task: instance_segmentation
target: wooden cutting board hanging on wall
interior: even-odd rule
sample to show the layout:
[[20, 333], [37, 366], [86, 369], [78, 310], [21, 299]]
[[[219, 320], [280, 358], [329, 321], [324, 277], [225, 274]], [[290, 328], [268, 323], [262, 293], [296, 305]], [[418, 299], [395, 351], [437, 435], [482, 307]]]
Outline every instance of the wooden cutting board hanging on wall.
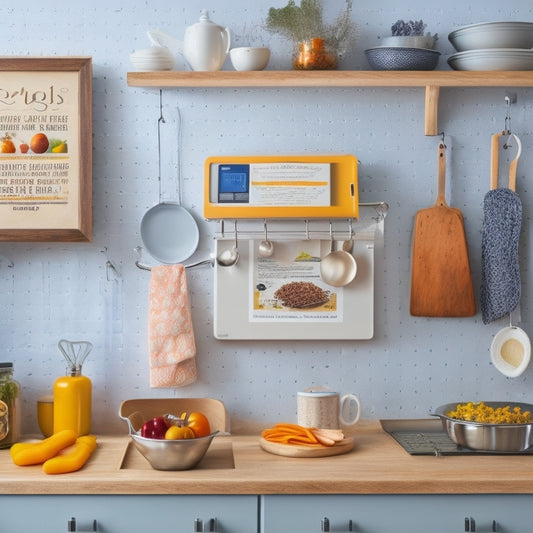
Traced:
[[446, 147], [441, 141], [438, 146], [438, 193], [436, 201], [432, 207], [420, 210], [416, 214], [414, 225], [411, 268], [410, 314], [414, 316], [443, 317], [460, 317], [473, 316], [476, 312], [476, 308], [466, 238], [461, 210], [447, 206], [445, 198], [446, 162]]

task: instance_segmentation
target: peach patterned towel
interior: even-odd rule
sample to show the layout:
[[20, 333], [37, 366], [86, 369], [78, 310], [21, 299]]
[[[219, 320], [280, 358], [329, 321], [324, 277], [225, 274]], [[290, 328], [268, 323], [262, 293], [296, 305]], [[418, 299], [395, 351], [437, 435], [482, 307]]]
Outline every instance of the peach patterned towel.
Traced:
[[187, 286], [185, 267], [181, 265], [166, 265], [152, 267], [152, 271], [149, 294], [149, 318], [148, 329], [150, 372], [150, 387], [155, 388], [168, 388], [188, 385], [195, 382], [197, 378], [197, 373], [195, 357], [196, 351]]

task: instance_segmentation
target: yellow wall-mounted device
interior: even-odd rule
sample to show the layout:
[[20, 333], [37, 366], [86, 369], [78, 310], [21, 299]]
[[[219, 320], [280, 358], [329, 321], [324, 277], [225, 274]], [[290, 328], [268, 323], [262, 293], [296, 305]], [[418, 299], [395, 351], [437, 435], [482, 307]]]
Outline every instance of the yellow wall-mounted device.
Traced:
[[357, 158], [352, 155], [300, 155], [296, 156], [211, 156], [205, 161], [204, 196], [204, 215], [207, 219], [272, 218], [357, 218], [359, 213]]

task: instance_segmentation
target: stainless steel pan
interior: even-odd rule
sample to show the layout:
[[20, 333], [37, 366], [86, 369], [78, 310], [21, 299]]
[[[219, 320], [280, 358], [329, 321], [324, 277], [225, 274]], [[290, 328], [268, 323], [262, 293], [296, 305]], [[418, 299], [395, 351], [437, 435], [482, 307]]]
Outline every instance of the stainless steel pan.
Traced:
[[[180, 167], [181, 161], [178, 161], [178, 202], [162, 202], [161, 183], [161, 124], [164, 120], [162, 112], [162, 97], [160, 91], [160, 116], [158, 120], [159, 203], [147, 211], [141, 221], [140, 233], [143, 244], [152, 257], [163, 263], [172, 264], [181, 263], [193, 255], [197, 248], [199, 241], [199, 229], [195, 219], [188, 210], [181, 206], [181, 176]], [[181, 157], [181, 135], [178, 131], [178, 157]]]
[[[432, 415], [440, 417], [444, 429], [448, 434], [452, 441], [461, 446], [477, 450], [500, 452], [517, 452], [526, 450], [533, 445], [533, 423], [521, 424], [498, 424], [484, 423], [460, 420], [449, 417], [445, 414], [454, 410], [459, 402], [439, 406]], [[533, 405], [525, 403], [505, 402], [484, 402], [487, 406], [495, 408], [508, 406], [519, 407], [524, 411], [533, 411]]]

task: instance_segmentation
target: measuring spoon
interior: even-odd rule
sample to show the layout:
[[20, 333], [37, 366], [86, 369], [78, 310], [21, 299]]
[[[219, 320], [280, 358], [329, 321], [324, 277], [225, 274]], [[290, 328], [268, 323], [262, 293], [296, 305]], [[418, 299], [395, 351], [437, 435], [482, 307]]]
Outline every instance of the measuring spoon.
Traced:
[[274, 252], [274, 246], [272, 242], [268, 240], [267, 225], [265, 220], [264, 223], [264, 234], [265, 232], [264, 240], [261, 241], [258, 248], [258, 252], [260, 257], [271, 257]]
[[355, 278], [357, 271], [357, 264], [352, 254], [342, 250], [335, 250], [335, 242], [333, 238], [332, 227], [330, 222], [330, 253], [320, 260], [320, 272], [323, 281], [329, 285], [339, 287], [347, 285]]
[[224, 250], [218, 254], [217, 259], [218, 265], [226, 267], [233, 266], [238, 262], [240, 255], [238, 251], [237, 225], [237, 221], [235, 221], [235, 231], [234, 229], [235, 237], [235, 241], [233, 246], [229, 249]]

